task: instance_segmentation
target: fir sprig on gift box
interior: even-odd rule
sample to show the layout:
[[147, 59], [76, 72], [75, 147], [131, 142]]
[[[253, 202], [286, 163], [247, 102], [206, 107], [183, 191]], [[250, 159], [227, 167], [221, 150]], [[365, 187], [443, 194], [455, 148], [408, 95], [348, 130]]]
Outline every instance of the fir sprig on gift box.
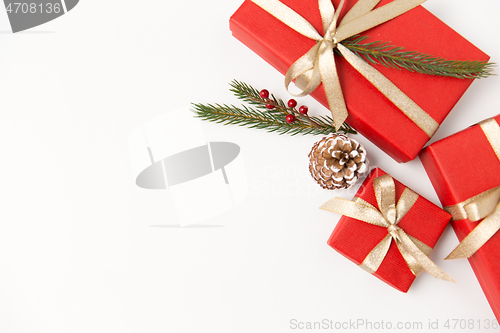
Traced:
[[[362, 43], [370, 37], [357, 35], [341, 42], [345, 47], [372, 64], [380, 64], [386, 67], [398, 69], [403, 69], [414, 72], [431, 75], [445, 76], [466, 79], [484, 78], [493, 75], [492, 71], [495, 64], [484, 61], [463, 61], [449, 60], [439, 57], [413, 51], [405, 51], [403, 47], [398, 47], [386, 42], [379, 41]], [[336, 51], [335, 53], [341, 56], [340, 52]]]
[[251, 128], [262, 129], [272, 132], [276, 132], [280, 134], [291, 134], [289, 135], [306, 134], [323, 135], [338, 132], [356, 134], [356, 131], [351, 128], [348, 124], [344, 123], [337, 132], [334, 126], [332, 119], [327, 116], [309, 117], [307, 106], [303, 105], [297, 109], [297, 103], [294, 99], [290, 99], [287, 103], [271, 94], [265, 89], [259, 91], [253, 87], [243, 82], [233, 80], [230, 84], [231, 90], [237, 98], [253, 106], [245, 106], [237, 107], [233, 105], [221, 104], [192, 104], [192, 109], [195, 114], [195, 116], [203, 120], [225, 124], [234, 124]]

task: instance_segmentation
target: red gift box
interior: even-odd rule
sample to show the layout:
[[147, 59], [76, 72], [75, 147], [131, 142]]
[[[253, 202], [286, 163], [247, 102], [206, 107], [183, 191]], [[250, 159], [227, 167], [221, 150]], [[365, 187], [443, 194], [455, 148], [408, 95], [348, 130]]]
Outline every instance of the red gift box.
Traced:
[[[349, 112], [348, 123], [398, 162], [406, 162], [415, 158], [430, 138], [425, 133], [340, 56], [335, 56], [343, 93]], [[416, 51], [453, 60], [482, 60], [487, 61], [489, 57], [425, 9], [419, 6], [406, 13], [361, 34], [371, 37], [367, 42], [379, 40], [403, 47], [409, 51]], [[296, 32], [252, 2], [246, 0], [230, 19], [230, 28], [233, 35], [279, 71], [284, 74], [293, 63], [315, 45], [315, 41]], [[429, 75], [388, 68], [381, 65], [373, 66], [390, 80], [440, 124], [448, 114], [472, 82], [472, 80]], [[307, 19], [321, 34], [323, 30], [317, 0], [281, 0], [285, 4]], [[311, 95], [321, 103], [328, 107], [322, 84]], [[357, 0], [347, 0], [341, 16], [351, 9]], [[377, 8], [392, 1], [382, 0]], [[341, 0], [332, 0], [336, 8]]]
[[[421, 152], [420, 158], [443, 206], [453, 206], [492, 188], [500, 185], [500, 162], [483, 131], [478, 124], [430, 145]], [[477, 278], [496, 316], [500, 321], [500, 233], [496, 233], [493, 237], [476, 252], [469, 260]], [[467, 219], [452, 222], [452, 226], [460, 242], [481, 222], [472, 222]], [[500, 114], [494, 118], [500, 124]]]
[[[342, 216], [328, 241], [328, 245], [358, 265], [360, 265], [377, 244], [388, 234], [388, 230], [347, 216]], [[416, 238], [433, 249], [452, 216], [420, 195], [416, 202], [397, 225], [408, 234]], [[401, 292], [407, 292], [416, 277], [412, 272], [394, 242], [392, 240], [389, 251], [377, 271], [372, 274]], [[385, 175], [387, 173], [376, 167], [369, 175], [355, 196], [360, 198], [379, 209], [375, 195], [373, 184], [375, 178]], [[394, 179], [396, 194], [396, 202], [398, 202], [406, 186]]]

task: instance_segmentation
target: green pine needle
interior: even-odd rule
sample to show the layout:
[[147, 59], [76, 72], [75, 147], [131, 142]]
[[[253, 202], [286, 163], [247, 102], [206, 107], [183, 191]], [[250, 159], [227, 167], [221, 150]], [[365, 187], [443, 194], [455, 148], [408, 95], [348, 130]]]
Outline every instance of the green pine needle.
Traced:
[[[273, 95], [269, 95], [269, 101], [262, 99], [258, 90], [243, 82], [233, 80], [230, 84], [231, 90], [236, 97], [252, 105], [253, 107], [242, 105], [242, 107], [237, 107], [233, 105], [219, 104], [192, 104], [192, 110], [195, 114], [195, 116], [203, 120], [219, 123], [226, 125], [234, 124], [251, 128], [263, 129], [269, 132], [275, 132], [279, 134], [284, 134], [295, 135], [299, 134], [328, 135], [326, 134], [337, 132], [330, 117], [325, 116], [313, 117], [309, 117], [301, 115], [289, 108], [282, 99], [278, 99]], [[338, 132], [357, 134], [354, 129], [344, 122]], [[297, 119], [291, 123], [287, 123], [285, 117], [293, 112]], [[267, 103], [272, 103], [276, 107], [270, 110], [265, 107]]]
[[281, 116], [285, 115], [289, 113], [290, 109], [285, 103], [282, 99], [278, 99], [272, 94], [270, 94], [269, 99], [276, 107], [273, 109], [267, 109], [266, 105], [268, 102], [260, 97], [260, 92], [253, 87], [241, 81], [233, 80], [230, 84], [230, 90], [237, 98], [257, 107], [268, 113], [273, 114], [277, 116]]
[[403, 69], [424, 74], [453, 77], [464, 79], [469, 79], [484, 78], [493, 75], [492, 71], [495, 64], [484, 61], [460, 61], [450, 60], [421, 53], [412, 51], [404, 51], [404, 48], [391, 45], [387, 42], [375, 41], [376, 42], [362, 43], [370, 37], [356, 35], [342, 42], [344, 46], [370, 63], [375, 64], [380, 64], [388, 68]]
[[[316, 122], [321, 125], [321, 128], [317, 128], [302, 120], [297, 120], [292, 123], [287, 123], [283, 115], [278, 116], [272, 113], [245, 106], [239, 108], [233, 105], [207, 104], [200, 104], [192, 103], [192, 109], [196, 117], [204, 120], [223, 124], [225, 125], [234, 124], [256, 129], [263, 129], [269, 132], [275, 132], [279, 134], [289, 134], [293, 136], [299, 134], [305, 135], [308, 134], [318, 135], [322, 134], [325, 135], [336, 132], [335, 127], [328, 121], [332, 121], [326, 117], [310, 117]], [[346, 133], [356, 133], [353, 129], [347, 126], [343, 126], [340, 131]]]

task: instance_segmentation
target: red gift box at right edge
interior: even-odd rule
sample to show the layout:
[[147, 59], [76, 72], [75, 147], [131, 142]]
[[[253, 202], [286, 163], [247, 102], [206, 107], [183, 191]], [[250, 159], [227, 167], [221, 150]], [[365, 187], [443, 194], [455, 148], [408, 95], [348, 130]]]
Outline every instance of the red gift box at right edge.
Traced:
[[[367, 80], [340, 56], [334, 56], [342, 90], [349, 112], [346, 122], [398, 162], [407, 162], [414, 159], [429, 140], [429, 136], [426, 134]], [[419, 6], [391, 20], [360, 34], [370, 37], [366, 42], [382, 41], [402, 48], [406, 51], [412, 51], [452, 60], [470, 60], [487, 61], [489, 57], [423, 7]], [[300, 34], [286, 25], [251, 1], [246, 0], [230, 19], [230, 28], [234, 37], [247, 46], [281, 73], [285, 74], [289, 67], [315, 44], [315, 41]], [[474, 80], [423, 74], [391, 68], [387, 68], [382, 65], [372, 65], [440, 124], [446, 117]], [[312, 24], [319, 33], [323, 32], [322, 23], [317, 0], [279, 0], [284, 4], [294, 10]], [[323, 84], [310, 94], [323, 105], [328, 107]], [[346, 0], [340, 19], [353, 7], [357, 0]], [[393, 0], [382, 0], [376, 8], [386, 5]], [[341, 0], [333, 0], [333, 4], [337, 8]]]
[[[436, 142], [425, 148], [420, 154], [420, 158], [443, 206], [453, 206], [495, 187], [500, 186], [500, 161], [480, 125], [477, 124], [442, 140]], [[475, 253], [468, 259], [497, 319], [500, 320], [500, 232], [498, 232]], [[466, 219], [452, 222], [452, 226], [459, 240], [462, 241], [480, 222], [473, 222]], [[500, 114], [492, 119], [500, 124]]]

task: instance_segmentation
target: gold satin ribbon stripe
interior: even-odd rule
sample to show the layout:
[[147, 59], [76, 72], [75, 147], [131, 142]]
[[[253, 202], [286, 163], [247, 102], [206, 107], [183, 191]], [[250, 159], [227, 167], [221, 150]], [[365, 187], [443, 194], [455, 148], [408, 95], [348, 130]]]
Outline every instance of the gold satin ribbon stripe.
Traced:
[[480, 127], [481, 127], [497, 157], [500, 161], [500, 127], [497, 122], [493, 119], [488, 119], [480, 123]]
[[347, 61], [410, 119], [430, 137], [438, 130], [439, 124], [411, 99], [389, 80], [373, 67], [342, 45], [341, 41], [370, 29], [390, 20], [418, 6], [427, 0], [395, 0], [379, 8], [373, 9], [381, 0], [359, 0], [345, 16], [341, 23], [337, 25], [338, 17], [344, 5], [345, 0], [341, 0], [339, 7], [335, 10], [331, 0], [318, 0], [324, 33], [323, 37], [306, 19], [278, 0], [251, 0], [256, 4], [292, 29], [309, 38], [315, 40], [317, 44], [290, 66], [285, 76], [285, 84], [287, 89], [294, 79], [297, 86], [302, 89], [302, 93], [293, 95], [302, 96], [310, 94], [322, 83], [336, 129], [339, 129], [347, 117], [348, 113], [338, 75], [333, 50], [337, 49]]
[[[482, 220], [462, 241], [450, 254], [446, 259], [470, 258], [475, 253], [500, 230], [500, 186], [498, 186], [486, 191], [455, 205], [445, 207], [444, 209], [451, 214], [454, 221], [468, 219], [472, 222], [476, 222]], [[497, 157], [500, 162], [500, 127], [494, 119], [488, 119], [480, 123], [480, 126], [488, 140]]]
[[381, 240], [368, 254], [359, 266], [371, 273], [376, 272], [387, 255], [392, 241], [394, 241], [412, 273], [416, 276], [424, 270], [436, 278], [454, 282], [454, 280], [445, 273], [427, 257], [432, 249], [428, 246], [414, 237], [410, 236], [401, 228], [397, 225], [415, 203], [420, 196], [406, 187], [396, 205], [395, 200], [395, 186], [393, 178], [389, 175], [384, 175], [375, 179], [373, 184], [379, 210], [365, 201], [357, 197], [351, 201], [339, 198], [332, 199], [319, 208], [330, 211], [353, 218], [377, 226], [387, 228], [388, 235]]

